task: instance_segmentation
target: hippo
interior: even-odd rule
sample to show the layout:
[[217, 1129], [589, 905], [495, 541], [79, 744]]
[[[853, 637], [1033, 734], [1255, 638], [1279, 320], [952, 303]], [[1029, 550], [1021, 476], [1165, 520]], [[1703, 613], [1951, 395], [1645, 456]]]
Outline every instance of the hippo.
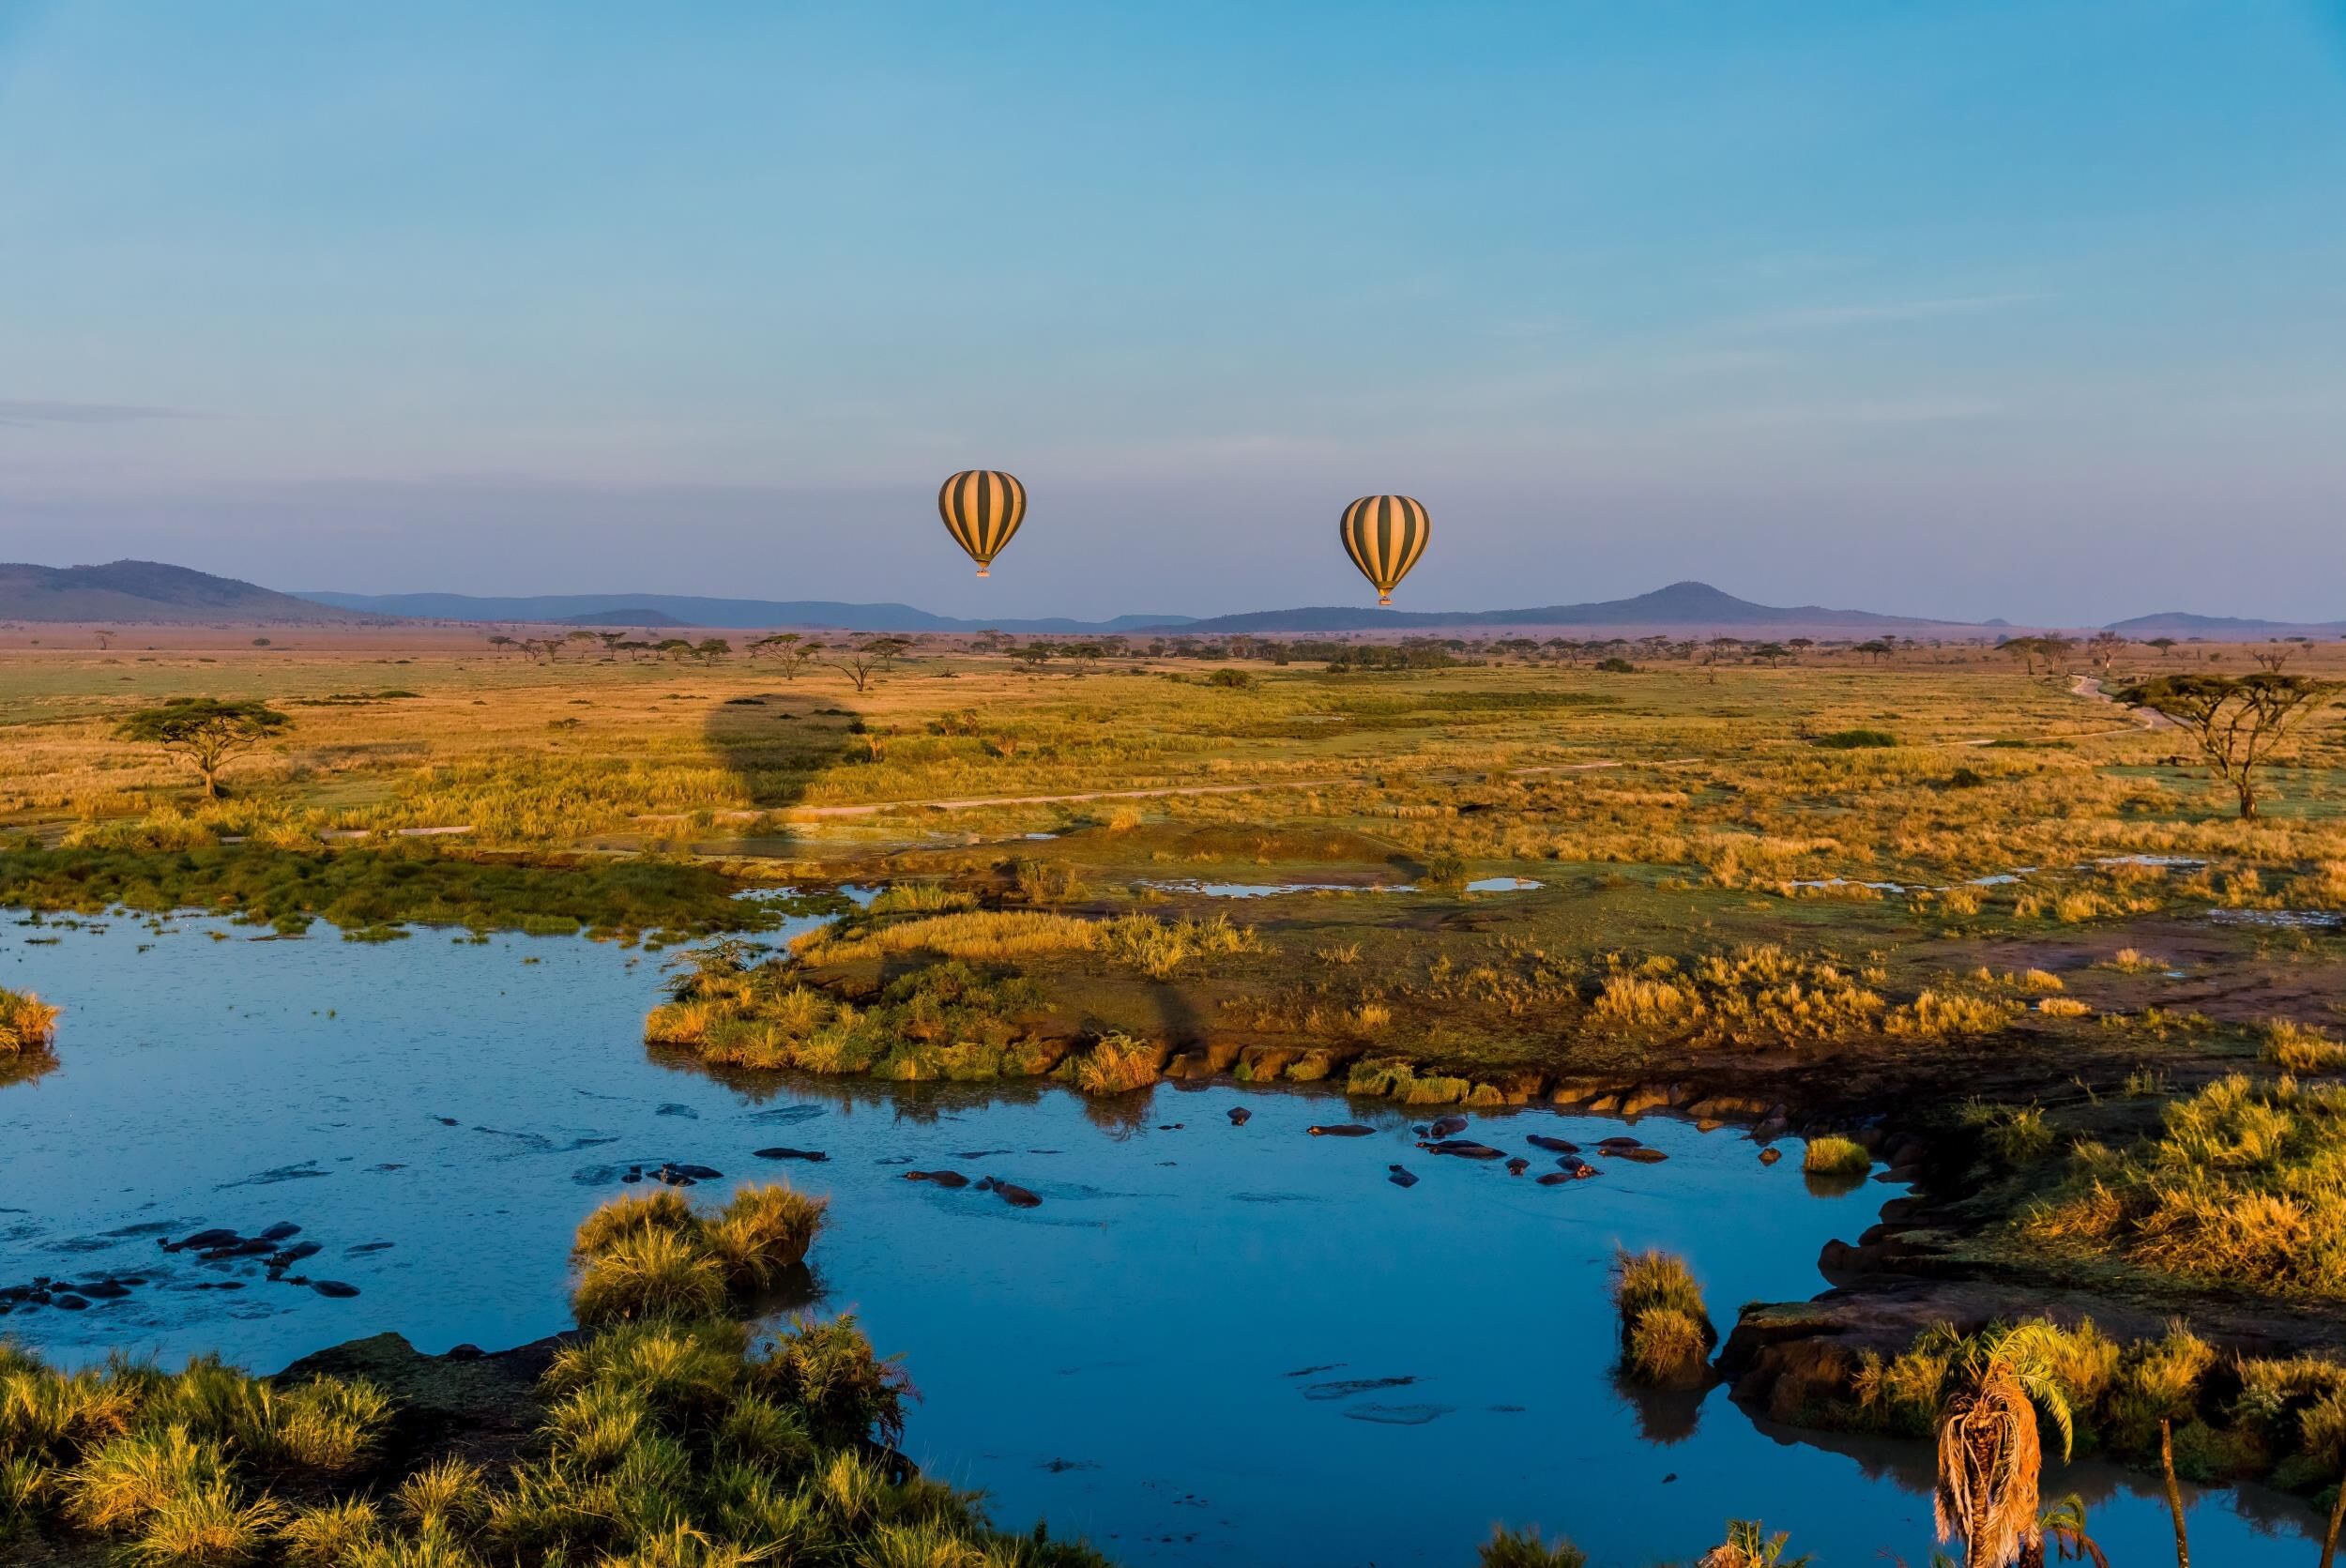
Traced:
[[1306, 1129], [1309, 1134], [1315, 1136], [1332, 1136], [1353, 1137], [1371, 1135], [1374, 1129], [1359, 1123], [1344, 1123], [1340, 1124], [1313, 1124]]
[[344, 1299], [356, 1297], [360, 1293], [358, 1287], [343, 1282], [331, 1280], [311, 1280], [308, 1286], [319, 1295], [333, 1299]]
[[166, 1251], [175, 1252], [190, 1248], [203, 1250], [233, 1243], [241, 1239], [236, 1230], [225, 1228], [212, 1228], [197, 1232], [176, 1242], [164, 1241], [160, 1243]]
[[267, 1266], [274, 1270], [281, 1270], [304, 1258], [313, 1256], [322, 1250], [321, 1244], [313, 1241], [306, 1241], [280, 1250], [269, 1257]]
[[826, 1163], [829, 1157], [827, 1152], [799, 1149], [784, 1146], [779, 1146], [753, 1150], [755, 1157], [772, 1160], [797, 1160], [814, 1163]]
[[1584, 1180], [1593, 1178], [1601, 1173], [1598, 1167], [1572, 1155], [1561, 1156], [1558, 1163], [1562, 1174], [1569, 1180]]
[[282, 1241], [299, 1233], [302, 1227], [298, 1225], [289, 1222], [277, 1222], [257, 1234], [259, 1240], [274, 1242]]
[[1233, 1126], [1242, 1126], [1251, 1119], [1252, 1113], [1249, 1108], [1242, 1106], [1235, 1106], [1227, 1111], [1228, 1119]]
[[1440, 1141], [1421, 1144], [1420, 1147], [1434, 1154], [1483, 1160], [1502, 1158], [1503, 1151], [1474, 1140], [1460, 1138], [1446, 1138]]
[[1040, 1195], [1026, 1188], [990, 1177], [978, 1183], [980, 1190], [991, 1190], [1014, 1208], [1036, 1208], [1042, 1201]]
[[1446, 1138], [1467, 1128], [1468, 1119], [1463, 1116], [1452, 1114], [1435, 1119], [1430, 1125], [1429, 1134], [1435, 1139]]
[[1511, 1176], [1520, 1177], [1529, 1167], [1530, 1162], [1521, 1156], [1508, 1158], [1506, 1165], [1506, 1168]]
[[1761, 1149], [1759, 1155], [1760, 1162], [1764, 1165], [1773, 1165], [1782, 1159], [1781, 1149], [1772, 1147]]
[[1612, 1157], [1645, 1164], [1662, 1163], [1669, 1157], [1663, 1151], [1648, 1146], [1639, 1145], [1633, 1148], [1620, 1148], [1602, 1151]]
[[956, 1172], [950, 1170], [930, 1171], [908, 1170], [904, 1173], [904, 1180], [910, 1180], [929, 1181], [940, 1187], [950, 1189], [959, 1189], [969, 1185], [967, 1179]]
[[1572, 1141], [1544, 1134], [1529, 1134], [1526, 1141], [1535, 1148], [1561, 1154], [1577, 1154], [1581, 1147]]
[[1599, 1141], [1596, 1147], [1601, 1151], [1611, 1153], [1626, 1149], [1643, 1147], [1640, 1140], [1628, 1135], [1612, 1135]]
[[1419, 1179], [1403, 1165], [1395, 1164], [1389, 1166], [1389, 1181], [1397, 1186], [1407, 1189], [1417, 1184]]

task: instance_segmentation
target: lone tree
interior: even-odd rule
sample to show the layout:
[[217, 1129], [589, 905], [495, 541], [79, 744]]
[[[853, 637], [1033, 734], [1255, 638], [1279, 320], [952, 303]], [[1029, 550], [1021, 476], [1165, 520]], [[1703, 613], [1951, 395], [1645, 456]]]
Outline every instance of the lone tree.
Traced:
[[2255, 769], [2270, 761], [2272, 754], [2294, 725], [2319, 709], [2340, 689], [2340, 683], [2266, 672], [2242, 677], [2187, 674], [2156, 677], [2111, 693], [2118, 702], [2158, 712], [2187, 730], [2215, 769], [2237, 792], [2241, 820], [2254, 820], [2259, 816]]
[[840, 656], [825, 662], [849, 677], [858, 693], [866, 691], [870, 681], [901, 648], [882, 646], [894, 640], [882, 638], [871, 643], [840, 650]]
[[290, 718], [256, 700], [230, 701], [206, 697], [175, 698], [160, 707], [140, 710], [128, 716], [116, 729], [118, 738], [159, 745], [166, 754], [184, 760], [201, 775], [206, 799], [218, 799], [217, 773], [229, 758], [251, 750], [291, 725]]

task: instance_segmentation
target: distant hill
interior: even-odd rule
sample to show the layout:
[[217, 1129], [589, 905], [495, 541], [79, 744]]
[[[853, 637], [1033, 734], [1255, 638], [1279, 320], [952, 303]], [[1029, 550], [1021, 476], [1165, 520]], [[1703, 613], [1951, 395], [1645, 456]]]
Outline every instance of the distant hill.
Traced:
[[1857, 631], [1976, 630], [1965, 623], [1936, 621], [1814, 606], [1776, 607], [1747, 601], [1700, 582], [1683, 581], [1633, 598], [1567, 605], [1472, 612], [1404, 612], [1358, 607], [1318, 607], [1233, 615], [1189, 622], [1174, 630], [1196, 633], [1297, 632], [1330, 632], [1501, 626], [1651, 627], [1794, 627]]
[[[939, 616], [900, 603], [853, 603], [839, 601], [782, 601], [678, 595], [606, 594], [481, 597], [442, 592], [370, 595], [309, 590], [298, 597], [349, 612], [463, 621], [662, 625], [740, 629], [780, 626], [815, 626], [863, 632], [998, 631], [1035, 633], [1111, 632], [1187, 625], [1187, 617], [1135, 614], [1095, 623], [1064, 617], [978, 620]], [[647, 613], [667, 618], [647, 621]]]
[[2312, 622], [2283, 622], [2263, 619], [2205, 616], [2169, 610], [2112, 623], [2108, 629], [2138, 640], [2155, 636], [2197, 637], [2227, 639], [2294, 634], [2299, 635], [2346, 634], [2346, 621]]
[[661, 611], [638, 607], [628, 609], [617, 609], [556, 617], [556, 623], [579, 626], [614, 626], [673, 627], [689, 624]]
[[58, 568], [26, 564], [0, 564], [0, 618], [28, 621], [144, 624], [199, 621], [228, 621], [267, 624], [346, 622], [354, 617], [348, 612], [261, 587], [252, 584], [167, 564], [126, 559], [105, 564]]

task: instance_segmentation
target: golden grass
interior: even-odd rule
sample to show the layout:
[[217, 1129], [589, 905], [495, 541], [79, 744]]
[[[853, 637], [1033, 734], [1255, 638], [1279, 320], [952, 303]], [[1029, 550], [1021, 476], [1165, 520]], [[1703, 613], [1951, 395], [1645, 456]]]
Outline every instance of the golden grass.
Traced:
[[1659, 1385], [1695, 1382], [1705, 1375], [1710, 1347], [1715, 1340], [1699, 1287], [1683, 1258], [1654, 1249], [1635, 1255], [1622, 1250], [1616, 1253], [1611, 1272], [1611, 1293], [1621, 1323], [1624, 1372], [1637, 1380]]
[[0, 1055], [28, 1055], [51, 1049], [54, 1037], [54, 1024], [62, 1010], [41, 1000], [36, 994], [16, 992], [0, 986]]
[[2024, 1220], [2024, 1232], [2041, 1241], [2123, 1257], [2151, 1268], [2214, 1284], [2244, 1285], [2280, 1294], [2332, 1298], [2346, 1295], [2346, 1086], [2304, 1083], [2288, 1076], [2265, 1083], [2236, 1073], [2165, 1108], [2163, 1132], [2120, 1153], [2095, 1148], [2079, 1151], [2078, 1169], [2062, 1193]]

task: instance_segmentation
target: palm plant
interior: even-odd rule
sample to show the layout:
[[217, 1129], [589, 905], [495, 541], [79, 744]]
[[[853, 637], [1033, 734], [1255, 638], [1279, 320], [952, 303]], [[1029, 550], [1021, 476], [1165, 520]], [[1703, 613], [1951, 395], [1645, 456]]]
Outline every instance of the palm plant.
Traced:
[[2073, 1493], [2044, 1513], [2037, 1521], [2043, 1538], [2056, 1548], [2058, 1561], [2090, 1561], [2096, 1568], [2110, 1568], [2107, 1557], [2089, 1532], [2086, 1507], [2081, 1498]]
[[2039, 1409], [2059, 1430], [2064, 1462], [2073, 1441], [2073, 1418], [2066, 1393], [2054, 1369], [2061, 1348], [2056, 1329], [2040, 1321], [2013, 1326], [1995, 1324], [1974, 1336], [1961, 1336], [1946, 1326], [1925, 1337], [1942, 1343], [1951, 1353], [1950, 1386], [1939, 1416], [1939, 1471], [1934, 1512], [1940, 1540], [1963, 1542], [1968, 1568], [2010, 1568], [2024, 1552], [2041, 1553], [2043, 1533], [2038, 1515], [2041, 1447], [2037, 1421]]
[[1760, 1520], [1729, 1520], [1725, 1541], [1700, 1559], [1697, 1568], [1809, 1568], [1815, 1560], [1810, 1553], [1790, 1558], [1784, 1556], [1789, 1541], [1789, 1531], [1767, 1535]]

